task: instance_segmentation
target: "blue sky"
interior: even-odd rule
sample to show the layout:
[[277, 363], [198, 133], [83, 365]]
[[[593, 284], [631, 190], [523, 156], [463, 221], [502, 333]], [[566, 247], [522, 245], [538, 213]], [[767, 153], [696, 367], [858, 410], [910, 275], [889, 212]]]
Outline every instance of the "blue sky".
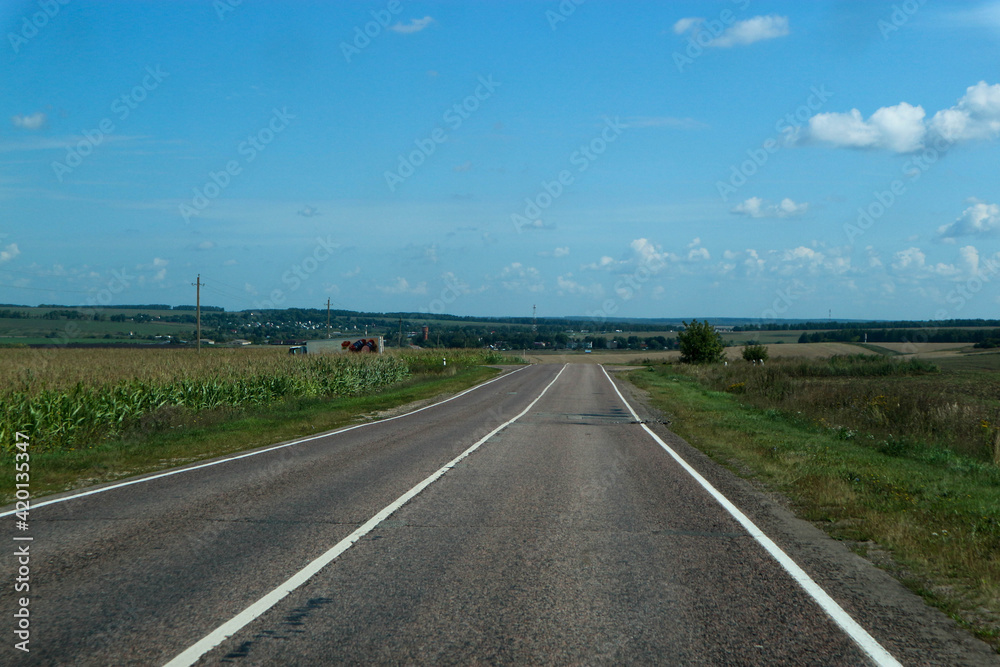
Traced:
[[743, 0], [712, 2], [330, 2], [33, 0], [0, 6], [0, 303], [193, 303], [195, 276], [203, 276], [203, 302], [235, 309], [326, 306], [360, 310], [499, 315], [585, 315], [593, 317], [934, 318], [996, 317], [1000, 307], [1000, 2], [770, 2]]

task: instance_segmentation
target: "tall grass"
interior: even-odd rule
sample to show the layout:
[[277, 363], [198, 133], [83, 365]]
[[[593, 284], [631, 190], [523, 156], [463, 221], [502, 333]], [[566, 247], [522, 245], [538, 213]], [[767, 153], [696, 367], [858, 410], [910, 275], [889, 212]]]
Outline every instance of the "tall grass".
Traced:
[[928, 447], [944, 447], [964, 456], [1000, 464], [1000, 406], [995, 397], [984, 396], [980, 388], [957, 376], [941, 374], [933, 365], [917, 360], [900, 361], [890, 357], [855, 355], [821, 360], [778, 360], [757, 366], [740, 362], [724, 366], [678, 368], [711, 388], [740, 396], [741, 401], [759, 408], [780, 410], [798, 415], [833, 430], [842, 438], [864, 440], [886, 453], [897, 455], [916, 453]]

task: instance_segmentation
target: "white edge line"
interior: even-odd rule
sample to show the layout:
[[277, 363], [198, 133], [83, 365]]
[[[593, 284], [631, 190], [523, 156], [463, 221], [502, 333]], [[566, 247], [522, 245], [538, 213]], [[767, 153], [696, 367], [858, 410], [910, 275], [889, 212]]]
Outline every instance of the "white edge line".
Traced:
[[[789, 556], [730, 501], [644, 423], [641, 427], [725, 509], [729, 512], [814, 600], [855, 642], [877, 665], [888, 667], [901, 667], [900, 663], [859, 624]], [[615, 384], [602, 365], [602, 370], [623, 403], [637, 420], [641, 421], [636, 413]]]
[[330, 563], [397, 510], [499, 432], [525, 415], [545, 394], [566, 369], [565, 365], [553, 379], [542, 391], [522, 412], [494, 429], [451, 461], [403, 494], [338, 543], [273, 590], [167, 663], [164, 667], [189, 667], [210, 651], [264, 613]]
[[[508, 377], [530, 366], [523, 367], [476, 385], [449, 398], [404, 414], [355, 425], [266, 448], [188, 467], [185, 467], [98, 488], [67, 496], [31, 504], [32, 510], [49, 505], [68, 501], [129, 486], [148, 482], [158, 479], [189, 472], [266, 453], [318, 439], [333, 436], [357, 429], [403, 418], [444, 404], [492, 383]], [[15, 514], [17, 509], [0, 512], [0, 518]]]

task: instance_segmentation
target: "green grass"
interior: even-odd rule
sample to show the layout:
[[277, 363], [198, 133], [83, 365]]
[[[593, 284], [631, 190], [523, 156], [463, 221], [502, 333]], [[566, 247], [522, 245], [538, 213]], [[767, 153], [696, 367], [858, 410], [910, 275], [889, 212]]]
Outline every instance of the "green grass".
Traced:
[[[269, 405], [239, 408], [227, 406], [197, 412], [181, 408], [164, 412], [141, 421], [120, 437], [107, 439], [87, 447], [31, 453], [31, 484], [33, 498], [150, 472], [322, 432], [364, 420], [374, 413], [470, 387], [496, 374], [496, 369], [455, 364], [446, 372], [420, 371], [409, 379], [374, 394], [330, 398], [316, 397], [292, 399]], [[13, 502], [14, 476], [13, 455], [8, 453], [0, 457], [0, 504]]]
[[800, 515], [817, 523], [835, 538], [848, 541], [859, 554], [877, 546], [890, 552], [898, 567], [896, 573], [905, 584], [1000, 651], [1000, 466], [935, 445], [898, 447], [865, 433], [835, 429], [792, 411], [746, 405], [740, 395], [710, 388], [690, 376], [663, 365], [632, 372], [628, 378], [651, 393], [653, 404], [671, 416], [673, 430], [720, 463], [791, 499]]
[[[105, 341], [104, 335], [109, 335], [115, 340], [128, 339], [131, 331], [135, 338], [157, 335], [189, 336], [194, 329], [194, 324], [163, 322], [126, 322], [98, 321], [86, 319], [72, 320], [61, 320], [0, 318], [0, 341], [11, 343], [38, 344], [67, 342], [63, 337], [67, 331], [71, 332], [68, 342], [91, 342], [95, 339]], [[57, 334], [54, 339], [46, 336], [53, 333]]]

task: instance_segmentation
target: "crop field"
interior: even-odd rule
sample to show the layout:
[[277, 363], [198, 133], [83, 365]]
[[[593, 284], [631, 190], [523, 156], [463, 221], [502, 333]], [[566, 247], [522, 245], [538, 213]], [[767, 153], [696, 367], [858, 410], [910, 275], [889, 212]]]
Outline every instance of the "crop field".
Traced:
[[85, 319], [58, 321], [39, 319], [0, 318], [0, 341], [5, 343], [42, 344], [53, 342], [52, 335], [56, 336], [62, 342], [98, 342], [106, 337], [122, 342], [121, 338], [131, 332], [137, 337], [169, 335], [179, 337], [189, 336], [195, 327], [191, 324], [166, 322], [126, 322], [98, 321]]
[[[178, 411], [190, 413], [224, 407], [264, 405], [285, 399], [330, 396], [354, 396], [386, 387], [442, 363], [439, 354], [381, 355], [317, 355], [291, 356], [282, 348], [214, 349], [201, 351], [186, 349], [37, 349], [9, 348], [0, 350], [0, 441], [9, 449], [15, 430], [27, 434], [41, 451], [91, 446], [138, 426], [155, 428], [157, 421], [172, 421]], [[451, 355], [453, 367], [465, 361], [491, 361], [482, 354]]]

